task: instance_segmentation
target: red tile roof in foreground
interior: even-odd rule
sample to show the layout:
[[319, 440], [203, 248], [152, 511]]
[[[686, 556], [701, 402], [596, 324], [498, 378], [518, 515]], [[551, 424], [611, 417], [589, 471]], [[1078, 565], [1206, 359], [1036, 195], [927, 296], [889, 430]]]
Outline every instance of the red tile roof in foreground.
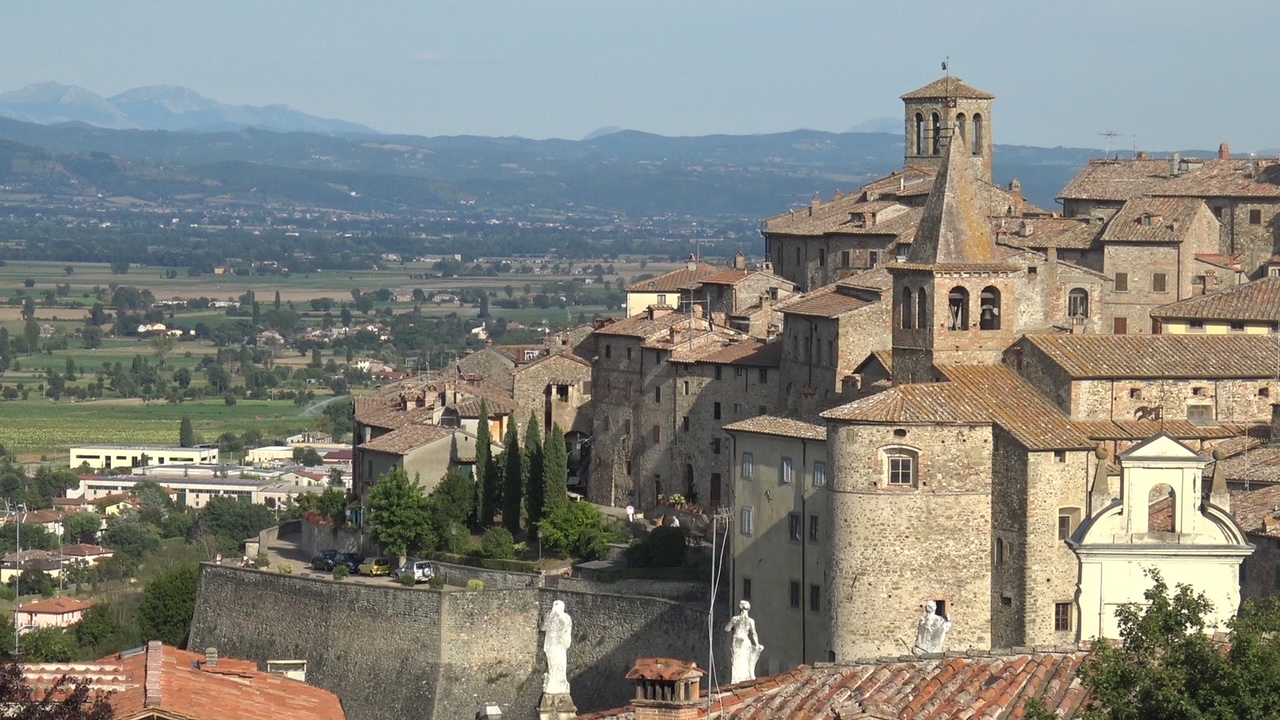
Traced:
[[[779, 675], [732, 685], [711, 696], [709, 718], [724, 720], [838, 720], [868, 719], [929, 720], [952, 718], [1003, 720], [1023, 717], [1027, 700], [1037, 699], [1059, 718], [1069, 719], [1081, 715], [1087, 696], [1077, 676], [1088, 652], [1073, 650], [1005, 655], [924, 658], [871, 664], [803, 666]], [[578, 720], [634, 720], [634, 709], [630, 707], [578, 716]]]
[[36, 686], [50, 685], [64, 674], [87, 681], [92, 691], [108, 693], [117, 720], [157, 716], [179, 720], [280, 720], [284, 718], [307, 718], [311, 720], [345, 720], [346, 715], [337, 696], [332, 693], [280, 675], [259, 671], [255, 662], [220, 658], [215, 666], [205, 663], [206, 655], [177, 649], [152, 640], [145, 648], [110, 656], [94, 663], [45, 663], [24, 665], [23, 670], [28, 682]]

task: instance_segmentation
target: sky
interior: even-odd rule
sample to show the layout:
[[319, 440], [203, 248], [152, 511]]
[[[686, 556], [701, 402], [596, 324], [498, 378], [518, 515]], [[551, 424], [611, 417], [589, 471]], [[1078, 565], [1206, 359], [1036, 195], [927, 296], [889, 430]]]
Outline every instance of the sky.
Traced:
[[1274, 73], [1280, 65], [1280, 48], [1265, 32], [1277, 15], [1272, 0], [911, 0], [778, 1], [728, 0], [405, 2], [340, 3], [321, 0], [133, 1], [10, 0], [0, 7], [0, 93], [47, 80], [79, 86], [104, 96], [147, 85], [181, 85], [223, 103], [256, 105], [281, 103], [313, 115], [357, 122], [388, 133], [580, 138], [602, 127], [619, 127], [667, 135], [754, 134], [807, 128], [841, 133], [871, 118], [902, 117], [900, 95], [937, 79], [947, 57], [953, 74], [997, 96], [991, 124], [997, 143], [1102, 148], [1110, 130], [1112, 150], [1214, 149], [1225, 140], [1236, 153], [1280, 147]]

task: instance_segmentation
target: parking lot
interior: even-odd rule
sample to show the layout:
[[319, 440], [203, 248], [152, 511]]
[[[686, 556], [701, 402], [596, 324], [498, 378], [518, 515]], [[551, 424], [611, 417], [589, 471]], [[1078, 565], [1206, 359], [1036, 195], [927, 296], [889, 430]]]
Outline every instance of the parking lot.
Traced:
[[[302, 577], [332, 580], [332, 572], [313, 570], [310, 565], [311, 558], [300, 550], [293, 541], [276, 539], [265, 550], [269, 564], [263, 571], [270, 572], [278, 572], [281, 565], [288, 562], [293, 568], [293, 574]], [[364, 576], [352, 574], [341, 582], [375, 585], [399, 585], [394, 579], [388, 576]], [[420, 582], [414, 589], [428, 589], [430, 585]], [[457, 590], [462, 588], [445, 586], [444, 590]], [[235, 558], [223, 562], [235, 563]]]

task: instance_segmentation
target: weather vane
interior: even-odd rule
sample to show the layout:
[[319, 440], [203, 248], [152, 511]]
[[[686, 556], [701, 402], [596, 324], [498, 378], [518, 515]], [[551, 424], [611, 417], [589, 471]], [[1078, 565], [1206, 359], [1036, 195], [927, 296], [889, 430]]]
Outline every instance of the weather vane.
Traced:
[[946, 56], [941, 64], [941, 68], [944, 72], [949, 78], [949, 56]]

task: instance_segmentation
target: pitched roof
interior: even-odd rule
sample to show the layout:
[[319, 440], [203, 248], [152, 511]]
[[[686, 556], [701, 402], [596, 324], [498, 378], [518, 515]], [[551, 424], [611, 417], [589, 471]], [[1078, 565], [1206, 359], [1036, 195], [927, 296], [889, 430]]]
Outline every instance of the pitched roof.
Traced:
[[911, 264], [960, 264], [997, 262], [997, 257], [994, 238], [985, 208], [980, 202], [977, 191], [977, 167], [960, 142], [947, 142], [943, 163], [928, 199], [907, 259]]
[[1141, 195], [1154, 195], [1204, 197], [1280, 197], [1280, 186], [1276, 181], [1277, 166], [1249, 159], [1182, 159], [1175, 174], [1173, 159], [1093, 159], [1063, 190], [1059, 197], [1066, 199], [1121, 201]]
[[695, 286], [702, 278], [716, 273], [722, 269], [699, 261], [693, 263], [692, 268], [688, 265], [652, 278], [633, 283], [626, 288], [627, 292], [675, 292]]
[[1014, 247], [1075, 249], [1086, 250], [1095, 246], [1106, 227], [1104, 223], [1087, 217], [1018, 219], [999, 217], [991, 220], [997, 242]]
[[1150, 313], [1152, 317], [1166, 319], [1280, 322], [1280, 277], [1271, 276], [1241, 285], [1230, 286], [1212, 294], [1194, 297], [1154, 308]]
[[831, 284], [802, 295], [793, 296], [775, 305], [775, 309], [785, 314], [830, 318], [836, 317], [880, 301], [878, 297], [868, 297], [866, 293], [859, 293], [851, 286], [843, 286], [839, 284]]
[[61, 550], [61, 555], [69, 557], [95, 557], [101, 555], [110, 554], [114, 553], [114, 550], [97, 545], [82, 543], [72, 545], [65, 546]]
[[[1231, 512], [1244, 531], [1253, 534], [1259, 534], [1280, 538], [1280, 484], [1247, 489], [1230, 491]], [[1271, 463], [1275, 464], [1275, 458], [1271, 457]], [[1271, 465], [1273, 474], [1275, 465]]]
[[1200, 211], [1209, 212], [1204, 201], [1197, 198], [1173, 197], [1144, 197], [1130, 198], [1108, 223], [1101, 237], [1102, 242], [1143, 243], [1177, 243], [1183, 241], [1191, 228], [1194, 217]]
[[750, 337], [744, 337], [690, 359], [677, 358], [674, 353], [671, 359], [675, 363], [681, 360], [706, 363], [755, 367], [774, 368], [781, 366], [782, 343], [778, 341], [767, 341]]
[[49, 599], [31, 603], [17, 607], [14, 611], [24, 613], [49, 614], [64, 614], [83, 611], [93, 606], [95, 602], [78, 600], [73, 598], [64, 597]]
[[1275, 376], [1277, 347], [1270, 337], [1262, 335], [1116, 335], [1094, 334], [1035, 334], [1024, 336], [1022, 341], [1036, 347], [1073, 379], [1104, 379], [1117, 378], [1140, 379], [1173, 378], [1263, 378]]
[[760, 415], [722, 426], [725, 431], [742, 432], [810, 440], [826, 441], [826, 423], [817, 417], [802, 418], [779, 415]]
[[995, 99], [994, 95], [974, 88], [966, 84], [958, 77], [949, 75], [938, 79], [918, 89], [902, 95], [900, 99], [938, 99], [955, 98], [978, 99]]
[[409, 425], [397, 429], [373, 439], [358, 446], [361, 450], [401, 455], [406, 454], [420, 447], [452, 436], [455, 428], [447, 428], [433, 425]]
[[885, 391], [824, 412], [822, 417], [830, 420], [879, 424], [938, 424], [953, 425], [998, 424], [1030, 450], [1088, 449], [1094, 444], [1054, 406], [1022, 378], [1003, 366], [946, 366], [940, 368], [949, 382], [905, 384], [895, 386]]
[[633, 337], [645, 339], [666, 332], [674, 325], [686, 320], [687, 316], [681, 313], [671, 311], [651, 318], [650, 314], [646, 312], [605, 325], [595, 331], [596, 335]]
[[[1078, 677], [1081, 666], [1089, 654], [1081, 650], [963, 657], [938, 657], [853, 664], [803, 665], [788, 672], [732, 685], [711, 697], [709, 717], [718, 720], [848, 720], [860, 718], [880, 720], [940, 720], [944, 718], [969, 718], [975, 720], [1010, 720], [1024, 716], [1026, 702], [1036, 698], [1058, 717], [1070, 720], [1081, 712], [1088, 697]], [[633, 720], [635, 711], [630, 707], [578, 716], [578, 720]]]

